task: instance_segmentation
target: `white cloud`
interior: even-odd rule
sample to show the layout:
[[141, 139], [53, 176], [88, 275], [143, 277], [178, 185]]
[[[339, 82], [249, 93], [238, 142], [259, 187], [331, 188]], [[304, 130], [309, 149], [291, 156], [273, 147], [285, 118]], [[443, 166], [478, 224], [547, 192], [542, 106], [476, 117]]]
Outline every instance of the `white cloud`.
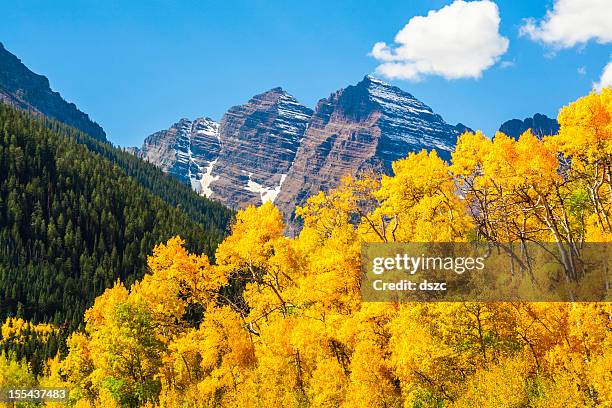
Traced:
[[383, 42], [376, 43], [370, 54], [383, 63], [377, 67], [377, 73], [390, 78], [406, 79], [417, 81], [428, 75], [438, 75], [447, 79], [470, 78], [479, 78], [483, 71], [495, 64], [508, 48], [509, 40], [499, 34], [500, 15], [497, 5], [489, 0], [467, 2], [462, 0], [457, 0], [439, 10], [430, 10], [426, 16], [418, 16], [411, 18], [404, 28], [395, 36], [395, 45], [388, 45]]
[[602, 88], [612, 86], [612, 62], [611, 62], [606, 65], [606, 66], [603, 71], [601, 76], [599, 82], [593, 84], [593, 86], [597, 91], [601, 91]]
[[546, 15], [542, 20], [538, 21], [532, 18], [525, 20], [525, 24], [520, 29], [520, 33], [529, 37], [534, 40], [553, 45], [558, 48], [569, 48], [593, 39], [600, 43], [607, 43], [612, 42], [612, 3], [608, 0], [555, 0], [552, 10], [547, 11]]
[[582, 66], [577, 69], [577, 73], [580, 75], [586, 75], [586, 67], [584, 66]]

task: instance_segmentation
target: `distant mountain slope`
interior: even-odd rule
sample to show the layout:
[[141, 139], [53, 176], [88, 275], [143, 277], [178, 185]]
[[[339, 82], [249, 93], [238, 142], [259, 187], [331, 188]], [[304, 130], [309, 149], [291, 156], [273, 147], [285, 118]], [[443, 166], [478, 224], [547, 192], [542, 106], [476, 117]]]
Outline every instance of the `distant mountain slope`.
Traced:
[[[142, 276], [146, 270], [146, 258], [154, 245], [176, 235], [182, 235], [192, 249], [212, 255], [217, 245], [224, 236], [231, 216], [230, 211], [197, 195], [157, 169], [122, 151], [57, 122], [36, 118], [0, 103], [0, 319], [21, 310], [25, 317], [36, 321], [49, 320], [75, 328], [80, 324], [83, 312], [104, 289], [112, 286], [117, 279], [132, 281]], [[196, 222], [187, 215], [183, 207], [190, 207], [192, 212], [201, 211]], [[173, 195], [177, 206], [167, 204], [173, 197], [160, 198], [151, 192], [157, 190], [160, 196]]]
[[99, 140], [106, 140], [105, 132], [99, 125], [91, 120], [88, 115], [82, 112], [73, 104], [65, 101], [60, 94], [51, 90], [48, 79], [44, 76], [33, 73], [14, 55], [5, 49], [2, 43], [0, 43], [0, 100], [17, 108], [44, 115], [79, 129], [93, 137]]
[[559, 129], [559, 125], [557, 121], [542, 114], [536, 113], [533, 117], [522, 120], [517, 119], [513, 119], [505, 122], [500, 126], [499, 131], [514, 138], [518, 138], [522, 134], [529, 129], [531, 129], [535, 136], [542, 137], [557, 134]]
[[[64, 101], [59, 94], [50, 90], [48, 81], [45, 77], [33, 73], [12, 54], [5, 50], [0, 42], [0, 104], [4, 102], [12, 106], [49, 119], [41, 122], [62, 134], [69, 132], [76, 141], [85, 145], [92, 151], [117, 164], [126, 174], [135, 178], [141, 186], [162, 199], [170, 205], [177, 206], [193, 220], [204, 225], [212, 220], [229, 219], [231, 212], [221, 204], [212, 202], [200, 197], [173, 178], [166, 175], [156, 167], [135, 158], [128, 152], [115, 148], [107, 142], [102, 128], [90, 121], [89, 117], [74, 106]], [[74, 127], [86, 133], [86, 135], [71, 130], [57, 122]], [[223, 231], [228, 225], [218, 225]], [[59, 108], [61, 112], [54, 112]], [[39, 102], [36, 106], [31, 104]]]
[[176, 178], [164, 172], [158, 167], [139, 158], [139, 151], [116, 148], [108, 143], [102, 142], [75, 132], [75, 140], [85, 145], [90, 150], [102, 156], [115, 164], [126, 174], [132, 177], [144, 188], [172, 206], [177, 207], [194, 221], [206, 226], [212, 221], [218, 230], [228, 231], [230, 220], [233, 216], [233, 212], [221, 203], [209, 200], [196, 192]]

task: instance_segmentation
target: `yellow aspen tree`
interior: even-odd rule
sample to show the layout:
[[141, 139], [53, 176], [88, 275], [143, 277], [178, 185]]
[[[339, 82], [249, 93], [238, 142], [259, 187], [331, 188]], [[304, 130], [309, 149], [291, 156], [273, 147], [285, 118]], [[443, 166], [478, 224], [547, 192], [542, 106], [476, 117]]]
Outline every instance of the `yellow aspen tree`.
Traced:
[[380, 189], [374, 194], [381, 204], [363, 222], [369, 224], [378, 234], [383, 242], [440, 242], [465, 241], [472, 226], [464, 203], [456, 193], [457, 186], [452, 176], [449, 165], [437, 156], [437, 152], [410, 153], [407, 158], [392, 163], [394, 176], [383, 176]]

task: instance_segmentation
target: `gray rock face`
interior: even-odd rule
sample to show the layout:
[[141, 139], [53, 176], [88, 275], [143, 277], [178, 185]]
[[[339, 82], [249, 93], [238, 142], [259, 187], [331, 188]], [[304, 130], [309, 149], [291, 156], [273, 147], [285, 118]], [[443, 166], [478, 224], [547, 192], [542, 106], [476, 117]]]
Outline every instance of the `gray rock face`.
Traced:
[[[230, 108], [218, 125], [209, 119], [199, 119], [193, 122], [183, 119], [169, 129], [149, 136], [138, 154], [192, 186], [198, 192], [234, 208], [242, 208], [251, 204], [258, 205], [266, 201], [274, 201], [290, 223], [296, 205], [303, 204], [308, 197], [320, 191], [335, 187], [344, 176], [371, 168], [390, 173], [392, 162], [404, 157], [410, 152], [436, 149], [441, 157], [448, 159], [459, 134], [470, 129], [462, 125], [449, 125], [426, 105], [402, 90], [367, 76], [358, 84], [342, 89], [319, 101], [314, 113], [280, 88], [276, 88], [256, 96], [243, 105]], [[198, 137], [198, 126], [202, 129]]]
[[182, 119], [167, 130], [162, 130], [151, 135], [146, 138], [141, 149], [136, 149], [136, 154], [142, 158], [154, 164], [183, 182], [190, 185], [197, 192], [208, 197], [212, 195], [209, 186], [212, 180], [211, 171], [220, 151], [220, 144], [218, 130], [219, 124], [209, 118], [199, 118], [193, 121]]
[[99, 140], [106, 141], [106, 135], [103, 129], [96, 123], [91, 120], [88, 115], [79, 110], [74, 104], [65, 101], [60, 94], [51, 90], [48, 79], [44, 76], [33, 73], [14, 55], [5, 49], [2, 43], [0, 43], [0, 101], [20, 109], [50, 117], [80, 130]]
[[275, 203], [289, 219], [296, 205], [302, 204], [310, 195], [335, 187], [344, 176], [370, 168], [375, 168], [390, 174], [392, 162], [404, 157], [410, 152], [436, 149], [441, 157], [448, 159], [459, 134], [466, 129], [463, 125], [453, 126], [448, 124], [427, 106], [409, 94], [396, 87], [391, 86], [367, 75], [360, 83], [335, 92], [330, 97], [320, 101], [310, 122], [291, 169]]

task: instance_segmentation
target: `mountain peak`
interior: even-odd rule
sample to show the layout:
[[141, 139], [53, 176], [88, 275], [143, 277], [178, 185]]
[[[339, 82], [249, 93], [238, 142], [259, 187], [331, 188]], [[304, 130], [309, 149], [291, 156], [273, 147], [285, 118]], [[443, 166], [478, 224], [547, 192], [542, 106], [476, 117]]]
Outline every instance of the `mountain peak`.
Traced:
[[[289, 121], [296, 119], [301, 122], [306, 121], [312, 114], [312, 110], [305, 106], [301, 105], [297, 99], [280, 87], [276, 87], [254, 96], [246, 103], [242, 105], [235, 106], [229, 109], [225, 116], [230, 115], [237, 114], [241, 115], [247, 112], [248, 115], [254, 112], [266, 113], [273, 116], [278, 115], [278, 120], [286, 117]], [[259, 117], [258, 121], [263, 119]]]
[[366, 74], [368, 75], [365, 75], [361, 82], [370, 83], [374, 83], [386, 86], [391, 86], [391, 85], [374, 76], [370, 74]]
[[277, 86], [254, 96], [251, 100], [258, 98], [265, 97], [270, 97], [274, 98], [284, 96], [288, 96], [292, 98], [294, 97], [291, 95], [281, 87]]
[[207, 116], [202, 116], [204, 117], [199, 117], [194, 120], [197, 121], [210, 124], [214, 123], [218, 123], [215, 120]]
[[393, 94], [397, 95], [392, 99], [407, 99], [415, 101], [426, 107], [426, 105], [422, 104], [418, 99], [408, 92], [398, 87], [383, 81], [370, 74], [368, 74], [358, 83], [354, 86], [356, 87], [366, 89], [369, 94], [375, 97], [385, 95], [389, 97]]
[[171, 128], [147, 137], [140, 155], [193, 187], [197, 192], [235, 208], [272, 201], [290, 218], [296, 204], [302, 204], [309, 195], [336, 186], [342, 177], [370, 168], [376, 168], [391, 173], [391, 162], [405, 157], [408, 153], [436, 149], [442, 158], [448, 159], [459, 134], [468, 128], [460, 124], [454, 126], [447, 123], [429, 107], [402, 89], [384, 82], [367, 74], [361, 81], [338, 90], [320, 100], [314, 112], [280, 87], [276, 87], [252, 97], [244, 104], [231, 107], [225, 114], [218, 125], [209, 126], [199, 118], [188, 126]]
[[273, 107], [271, 106], [279, 104], [284, 101], [288, 101], [290, 103], [299, 103], [295, 97], [287, 92], [281, 87], [276, 87], [263, 92], [258, 94], [252, 97], [246, 104], [232, 107], [230, 111], [235, 108], [237, 109], [243, 106], [249, 105], [266, 106]]
[[257, 205], [275, 199], [294, 159], [312, 112], [280, 87], [276, 87], [254, 96], [244, 104], [229, 108], [219, 124], [208, 118], [199, 118], [193, 121], [181, 121], [164, 131], [157, 132], [147, 137], [140, 152], [140, 156], [153, 163], [191, 187], [200, 194], [219, 200], [230, 207], [241, 207], [251, 204]]
[[448, 159], [460, 133], [459, 129], [447, 123], [429, 107], [408, 93], [367, 74], [358, 84], [348, 86], [333, 93], [327, 98], [320, 100], [314, 113], [309, 121], [292, 166], [281, 188], [275, 203], [284, 214], [290, 225], [294, 226], [292, 215], [296, 205], [302, 205], [308, 197], [336, 186], [344, 176], [373, 168], [388, 173], [392, 173], [392, 163], [412, 152], [435, 149], [443, 159]]

